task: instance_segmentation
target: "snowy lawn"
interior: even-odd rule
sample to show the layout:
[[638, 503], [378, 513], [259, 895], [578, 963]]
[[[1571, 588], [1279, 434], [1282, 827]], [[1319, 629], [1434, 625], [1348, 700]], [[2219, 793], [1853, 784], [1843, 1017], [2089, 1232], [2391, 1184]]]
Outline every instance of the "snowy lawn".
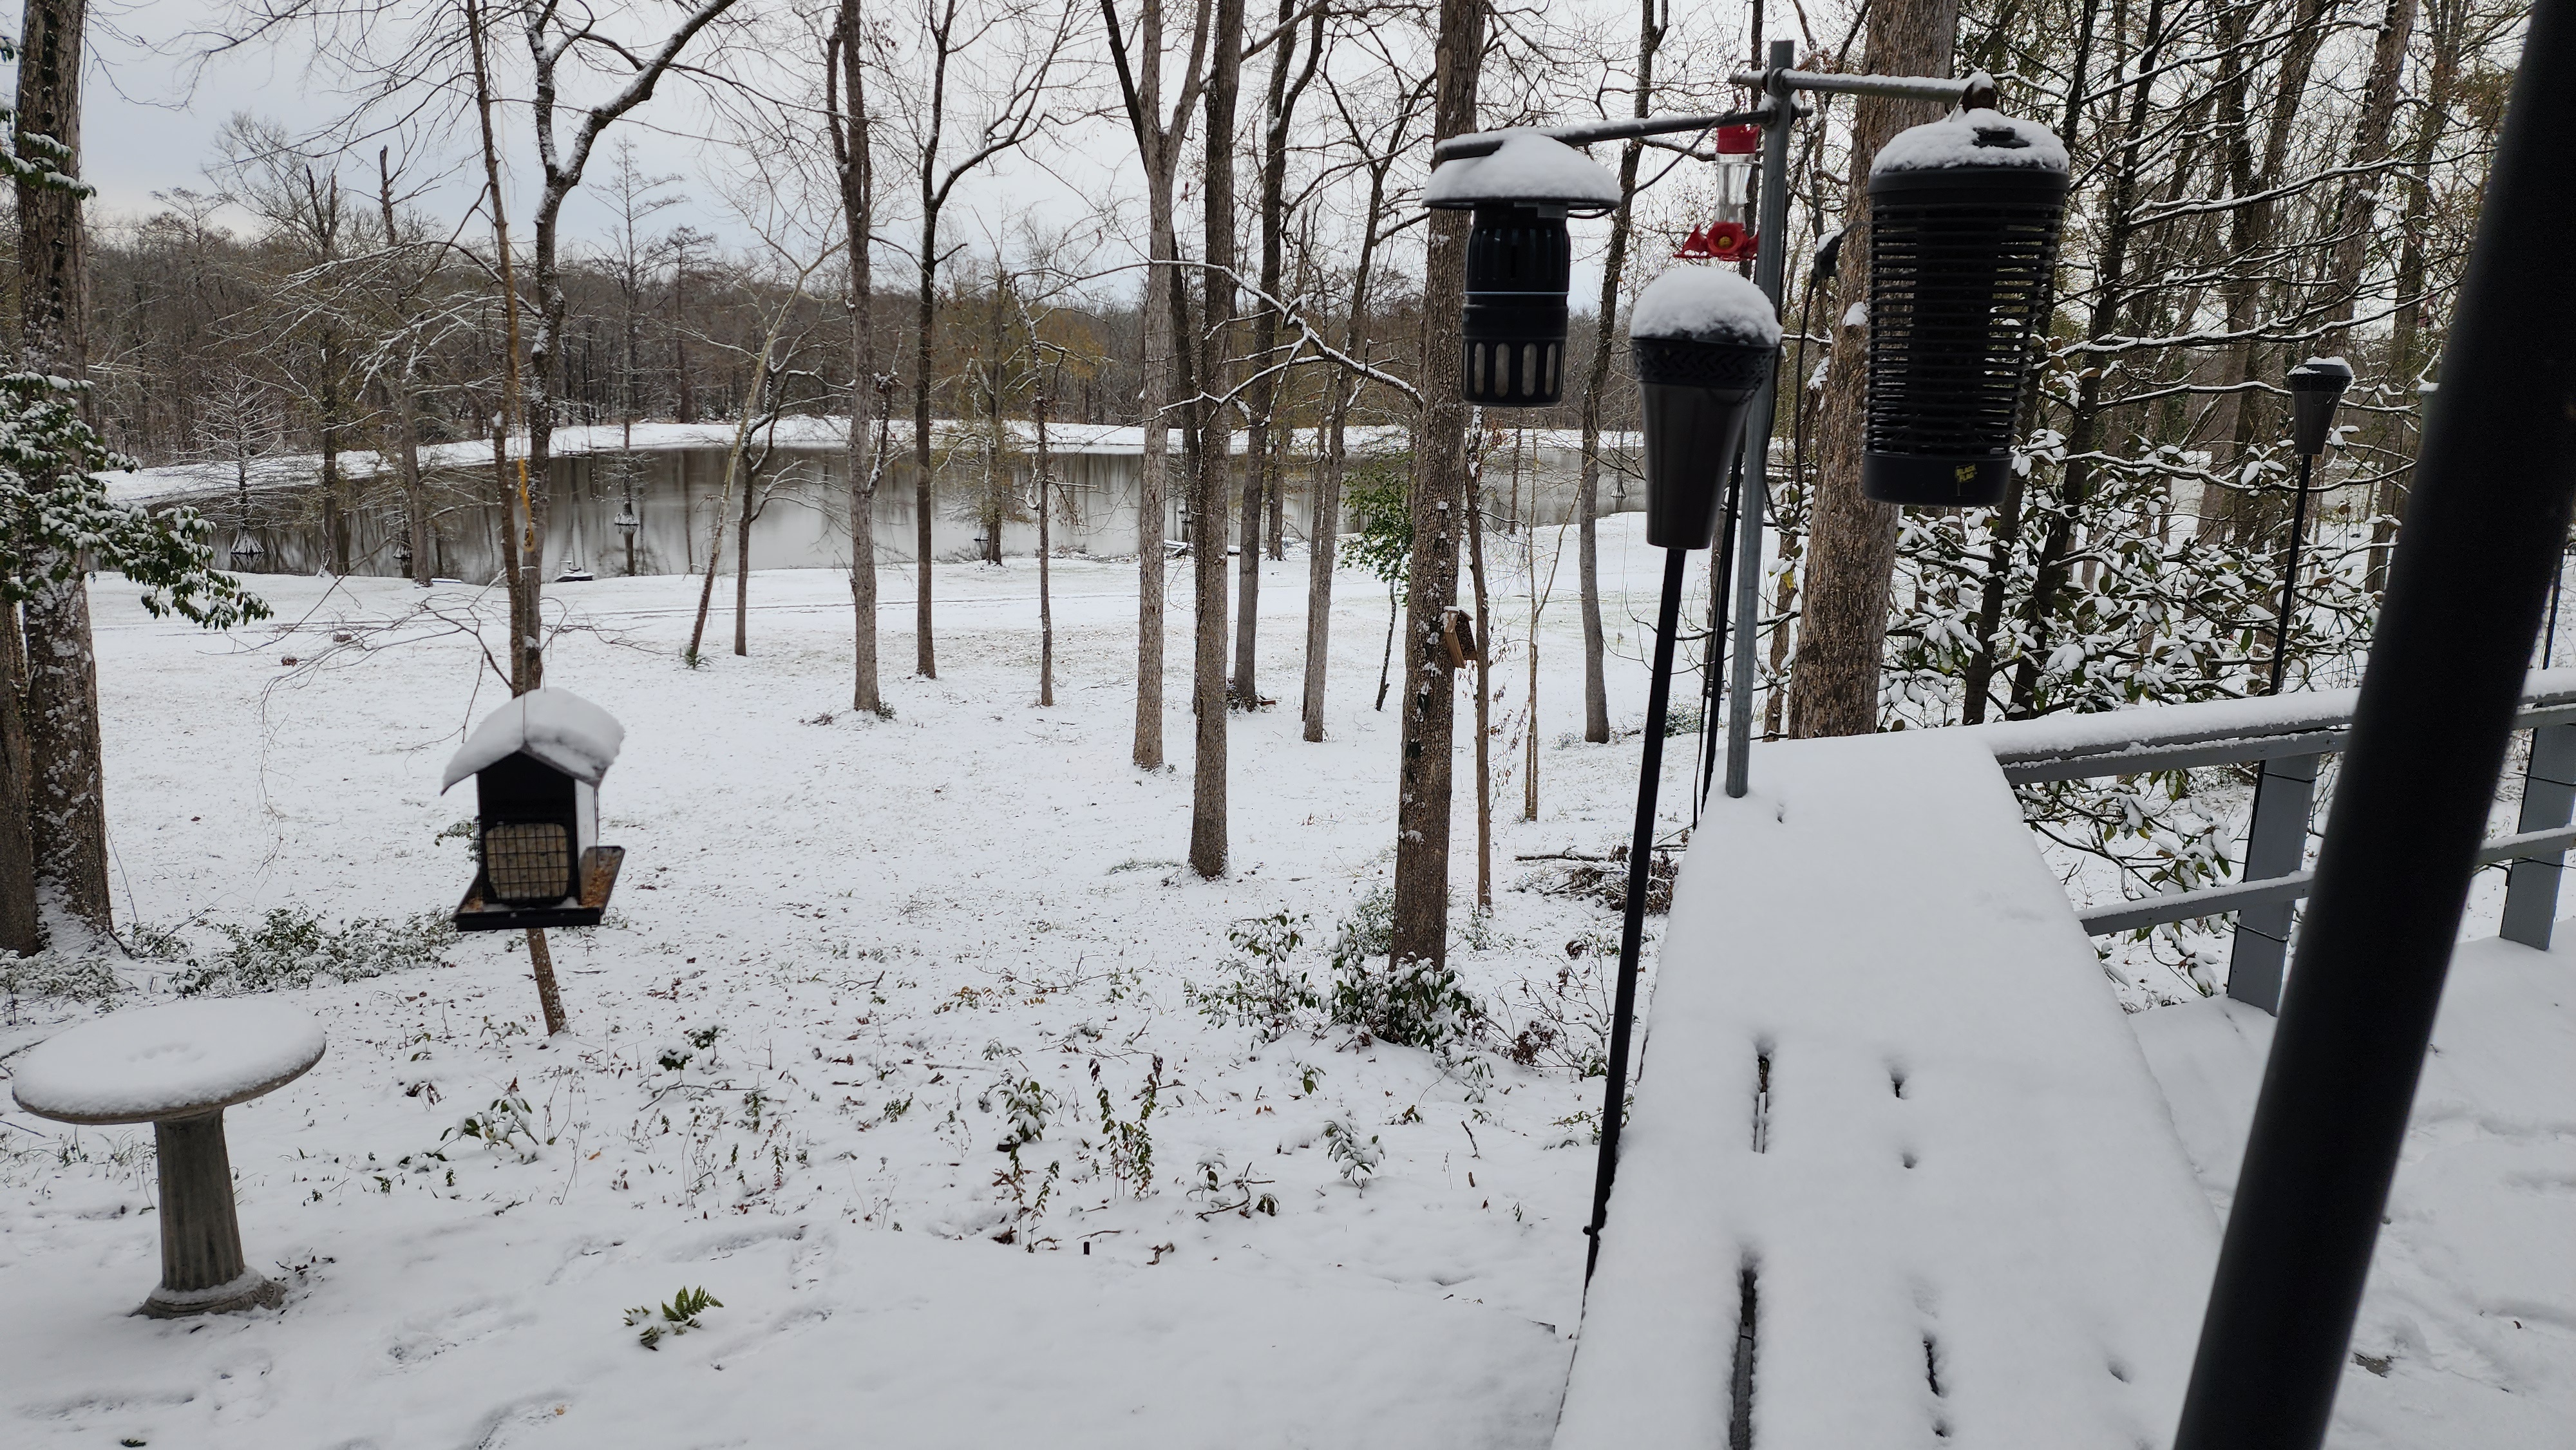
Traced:
[[[816, 570], [756, 576], [749, 659], [736, 659], [720, 606], [706, 669], [681, 667], [694, 581], [661, 577], [552, 587], [572, 626], [552, 646], [549, 680], [609, 708], [629, 732], [601, 791], [602, 839], [630, 853], [607, 925], [552, 935], [572, 1032], [548, 1043], [516, 938], [466, 937], [436, 966], [282, 993], [324, 1022], [331, 1048], [307, 1077], [228, 1116], [246, 1252], [290, 1288], [284, 1310], [168, 1325], [125, 1316], [158, 1274], [149, 1129], [68, 1129], [7, 1113], [0, 1165], [0, 1409], [9, 1443], [285, 1445], [878, 1444], [1544, 1445], [1577, 1321], [1597, 1078], [1363, 1040], [1310, 1012], [1280, 1040], [1201, 1011], [1190, 991], [1242, 981], [1229, 927], [1285, 912], [1304, 939], [1285, 966], [1326, 987], [1335, 932], [1390, 872], [1396, 717], [1370, 710], [1386, 615], [1382, 586], [1344, 576], [1327, 744], [1298, 739], [1304, 559], [1265, 568], [1263, 689], [1291, 703], [1234, 721], [1231, 876], [1202, 883], [1181, 866], [1188, 824], [1187, 589], [1175, 588], [1167, 773], [1132, 768], [1133, 562], [1057, 566], [1058, 707], [1035, 710], [1035, 564], [940, 567], [940, 679], [912, 679], [909, 574], [885, 574], [888, 721], [849, 712], [846, 578]], [[288, 632], [212, 637], [144, 618], [115, 579], [96, 585], [114, 856], [130, 920], [178, 929], [203, 961], [276, 906], [339, 921], [451, 911], [472, 873], [457, 823], [473, 799], [436, 786], [465, 728], [504, 700], [467, 637], [432, 619], [377, 633], [420, 597], [401, 582], [261, 579]], [[1456, 865], [1464, 986], [1495, 1010], [1494, 1046], [1534, 1019], [1521, 982], [1551, 988], [1574, 940], [1616, 936], [1602, 901], [1522, 889], [1514, 852], [1603, 851], [1624, 838], [1637, 744], [1559, 745], [1581, 713], [1571, 550], [1542, 637], [1542, 820], [1518, 825], [1519, 774], [1497, 785], [1497, 911], [1473, 931], [1473, 804], [1463, 729]], [[626, 1315], [699, 1287], [722, 1303], [648, 1349]], [[1606, 585], [1652, 589], [1652, 565], [1624, 519], [1610, 529]], [[57, 1029], [63, 1010], [21, 1005], [0, 1039], [10, 1053]], [[1613, 715], [1634, 729], [1644, 671], [1613, 658]], [[1614, 594], [1610, 623], [1632, 658], [1639, 633]], [[440, 588], [439, 609], [460, 620], [478, 591]], [[1519, 709], [1526, 656], [1497, 665]], [[1676, 749], [1673, 826], [1688, 821]]]

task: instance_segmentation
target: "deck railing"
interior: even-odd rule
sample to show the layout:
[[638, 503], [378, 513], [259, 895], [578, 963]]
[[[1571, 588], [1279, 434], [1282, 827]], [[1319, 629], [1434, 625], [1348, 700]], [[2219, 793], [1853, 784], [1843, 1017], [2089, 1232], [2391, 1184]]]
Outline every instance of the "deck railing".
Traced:
[[[2228, 995], [2273, 1012], [2278, 1006], [2296, 903], [2311, 887], [2305, 852], [2316, 784], [2323, 759], [2345, 745], [2358, 691], [2335, 690], [1974, 726], [2014, 785], [2239, 763], [2262, 763], [2240, 881], [2094, 906], [2078, 913], [2094, 936], [2235, 912]], [[2499, 935], [2535, 948], [2548, 948], [2567, 852], [2576, 839], [2576, 669], [2530, 674], [2515, 727], [2533, 733], [2515, 832], [2489, 841], [2479, 857], [2485, 863], [2511, 862]]]

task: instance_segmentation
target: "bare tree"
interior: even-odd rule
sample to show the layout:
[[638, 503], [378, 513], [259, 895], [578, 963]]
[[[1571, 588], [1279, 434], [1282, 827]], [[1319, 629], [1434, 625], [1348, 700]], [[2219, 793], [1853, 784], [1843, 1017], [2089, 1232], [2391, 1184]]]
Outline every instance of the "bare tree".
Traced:
[[[1073, 13], [1069, 3], [1057, 9], [1047, 0], [923, 0], [917, 31], [897, 73], [910, 77], [916, 88], [898, 108], [907, 129], [907, 149], [916, 180], [919, 234], [914, 256], [917, 282], [913, 400], [915, 490], [916, 672], [935, 679], [932, 566], [935, 508], [931, 400], [939, 270], [945, 258], [940, 231], [942, 216], [958, 185], [976, 170], [1031, 141], [1053, 120], [1046, 106], [1052, 74], [1070, 38]], [[952, 107], [962, 96], [975, 110], [956, 130], [966, 133], [961, 143], [952, 131]]]
[[[1225, 673], [1227, 482], [1231, 453], [1229, 408], [1222, 402], [1231, 378], [1237, 259], [1234, 160], [1234, 132], [1240, 83], [1243, 0], [1215, 0], [1212, 67], [1205, 93], [1203, 285], [1199, 334], [1201, 391], [1207, 400], [1197, 411], [1198, 437], [1191, 493], [1194, 578], [1194, 770], [1189, 860], [1193, 870], [1206, 879], [1224, 875], [1228, 853], [1227, 795], [1228, 685]], [[1257, 557], [1257, 514], [1247, 514], [1243, 536], [1246, 555]]]
[[[854, 621], [853, 708], [882, 716], [886, 709], [881, 693], [876, 615], [878, 590], [873, 511], [884, 460], [885, 408], [894, 382], [877, 374], [874, 343], [872, 290], [875, 188], [872, 121], [865, 82], [864, 55], [870, 40], [858, 0], [838, 0], [824, 55], [824, 123], [831, 147], [849, 262], [848, 309], [851, 318], [848, 452], [846, 459]], [[869, 394], [878, 402], [880, 444], [876, 466], [869, 466], [866, 454]]]
[[[1577, 499], [1579, 604], [1584, 641], [1585, 740], [1602, 744], [1611, 738], [1604, 669], [1605, 637], [1600, 600], [1597, 533], [1601, 463], [1602, 407], [1617, 335], [1622, 283], [1632, 233], [1641, 146], [1632, 140], [1622, 147], [1619, 169], [1621, 201], [1615, 212], [1604, 262], [1594, 344], [1581, 403], [1581, 457]], [[1669, 26], [1670, 0], [1640, 0], [1637, 65], [1632, 94], [1632, 114], [1643, 118], [1653, 108], [1655, 62]]]
[[[1264, 502], [1278, 492], [1271, 433], [1279, 392], [1279, 312], [1265, 301], [1255, 307], [1250, 358], [1255, 371], [1244, 390], [1249, 422], [1244, 462], [1233, 695], [1243, 709], [1257, 708], [1260, 702], [1255, 675]], [[1296, 108], [1322, 62], [1328, 5], [1316, 5], [1308, 22], [1312, 34], [1299, 60], [1297, 0], [1278, 0], [1278, 27], [1271, 34], [1272, 61], [1262, 131], [1258, 208], [1261, 255], [1258, 287], [1266, 299], [1281, 291], [1287, 159]], [[1276, 557], [1281, 542], [1273, 536], [1269, 551]]]
[[[1896, 508], [1861, 497], [1859, 479], [1864, 404], [1866, 329], [1863, 325], [1837, 327], [1818, 432], [1818, 465], [1799, 643], [1792, 680], [1789, 713], [1793, 731], [1803, 735], [1848, 735], [1876, 730], [1881, 666], [1898, 524]], [[1957, 16], [1956, 0], [1882, 0], [1869, 13], [1866, 69], [1881, 74], [1947, 76], [1951, 67]], [[1931, 118], [1939, 109], [1931, 103], [1864, 97], [1854, 106], [1850, 195], [1864, 194], [1871, 157], [1902, 128]], [[1830, 315], [1849, 318], [1866, 297], [1866, 267], [1845, 266]], [[1857, 223], [1844, 236], [1843, 256], [1866, 256], [1865, 224]], [[1759, 517], [1748, 504], [1742, 527], [1759, 528]]]
[[[1429, 221], [1423, 302], [1422, 421], [1414, 462], [1412, 510], [1413, 536], [1404, 639], [1405, 670], [1391, 952], [1393, 961], [1445, 965], [1456, 692], [1440, 626], [1456, 595], [1469, 411], [1461, 396], [1460, 353], [1446, 332], [1464, 305], [1466, 219], [1458, 212], [1442, 211]], [[1483, 0], [1441, 0], [1436, 54], [1435, 137], [1444, 138], [1476, 130], [1476, 88], [1484, 34]]]
[[1139, 613], [1137, 687], [1132, 756], [1137, 767], [1154, 771], [1164, 764], [1165, 525], [1168, 428], [1164, 416], [1172, 397], [1176, 360], [1186, 371], [1187, 293], [1175, 272], [1179, 257], [1174, 206], [1177, 167], [1203, 82], [1212, 0], [1197, 0], [1186, 57], [1167, 120], [1162, 104], [1166, 39], [1163, 0], [1141, 0], [1135, 51], [1147, 64], [1135, 65], [1113, 0], [1100, 0], [1106, 31], [1124, 105], [1145, 173], [1148, 219], [1148, 261], [1142, 299], [1144, 385], [1140, 409], [1144, 432], [1138, 510]]

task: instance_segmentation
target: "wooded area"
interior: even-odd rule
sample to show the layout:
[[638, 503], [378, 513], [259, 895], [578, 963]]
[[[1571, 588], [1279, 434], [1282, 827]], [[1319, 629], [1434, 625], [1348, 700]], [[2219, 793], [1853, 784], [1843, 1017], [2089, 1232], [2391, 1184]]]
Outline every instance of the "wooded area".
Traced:
[[[1418, 209], [1434, 138], [1505, 125], [1741, 105], [1726, 76], [1788, 31], [1807, 69], [1994, 75], [2006, 110], [2056, 130], [2075, 175], [2048, 354], [2013, 491], [2000, 507], [1905, 516], [1856, 492], [1866, 315], [1857, 194], [1877, 145], [1929, 106], [1826, 98], [1796, 136], [1789, 236], [1788, 348], [1762, 633], [1761, 732], [1798, 737], [2240, 695], [2261, 689], [2286, 553], [2292, 464], [2281, 374], [2306, 355], [2345, 355], [2356, 371], [2286, 650], [2290, 686], [2349, 681], [2367, 639], [2526, 7], [2518, 0], [1889, 0], [1872, 6], [1675, 12], [1668, 0], [1586, 7], [1148, 0], [715, 0], [578, 17], [551, 4], [244, 0], [225, 43], [298, 47], [345, 86], [346, 111], [321, 129], [238, 115], [209, 144], [203, 187], [167, 191], [142, 215], [81, 208], [43, 166], [77, 176], [81, 5], [31, 3], [19, 80], [9, 343], [24, 370], [75, 380], [104, 446], [145, 462], [206, 461], [251, 466], [309, 453], [337, 572], [351, 570], [348, 519], [400, 516], [421, 583], [433, 569], [422, 446], [490, 442], [521, 638], [533, 640], [553, 432], [577, 424], [847, 417], [853, 559], [924, 558], [935, 508], [980, 510], [996, 562], [1007, 496], [932, 449], [931, 420], [1144, 424], [1134, 763], [1164, 764], [1165, 496], [1183, 498], [1194, 605], [1191, 865], [1208, 877], [1228, 869], [1226, 719], [1289, 691], [1254, 674], [1259, 556], [1311, 551], [1302, 714], [1320, 739], [1325, 633], [1353, 426], [1408, 429], [1395, 955], [1437, 965], [1446, 949], [1455, 712], [1486, 722], [1494, 685], [1454, 666], [1442, 630], [1467, 568], [1479, 642], [1492, 606], [1472, 548], [1495, 515], [1479, 470], [1519, 425], [1578, 428], [1586, 441], [1576, 589], [1585, 627], [1587, 740], [1612, 738], [1593, 545], [1607, 434], [1634, 426], [1621, 308], [1712, 209], [1706, 138], [1594, 147], [1631, 201], [1575, 234], [1588, 271], [1561, 406], [1503, 417], [1459, 403], [1455, 343], [1464, 220]], [[14, 806], [0, 811], [5, 874], [0, 931], [32, 944], [37, 904], [107, 927], [94, 720], [82, 720], [87, 625], [78, 576], [24, 547], [10, 562], [16, 627], [0, 631]], [[2201, 870], [2215, 843], [2152, 844], [2187, 783], [2047, 801], [2053, 827], [2169, 881]], [[876, 539], [866, 523], [897, 413], [910, 416], [919, 538]], [[1116, 179], [1081, 206], [994, 210], [983, 178], [1081, 170]], [[645, 113], [710, 136], [703, 177], [653, 173], [631, 143]], [[183, 599], [205, 589], [225, 518], [160, 514]], [[854, 570], [854, 705], [882, 711], [873, 569]], [[1319, 443], [1314, 539], [1289, 537], [1281, 457], [1298, 431]], [[712, 548], [748, 548], [755, 490], [727, 472], [741, 515], [707, 520]], [[916, 569], [915, 674], [937, 670], [930, 571]], [[580, 235], [563, 218], [577, 191], [614, 220]], [[539, 651], [510, 650], [514, 689], [536, 683]], [[478, 200], [451, 206], [458, 169], [483, 177]], [[395, 462], [360, 479], [341, 464], [356, 451]], [[731, 241], [675, 217], [723, 211]], [[1840, 272], [1811, 261], [1840, 236]]]

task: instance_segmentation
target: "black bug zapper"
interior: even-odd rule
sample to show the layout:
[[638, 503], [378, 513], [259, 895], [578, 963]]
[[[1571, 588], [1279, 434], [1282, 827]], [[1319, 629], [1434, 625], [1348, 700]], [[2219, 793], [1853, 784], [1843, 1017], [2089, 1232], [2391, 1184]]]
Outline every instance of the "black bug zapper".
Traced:
[[1564, 144], [1537, 132], [1513, 131], [1486, 154], [1456, 157], [1439, 164], [1425, 192], [1425, 204], [1433, 209], [1470, 210], [1472, 218], [1466, 258], [1466, 299], [1462, 322], [1462, 397], [1488, 407], [1546, 407], [1563, 399], [1571, 251], [1566, 219], [1570, 212], [1596, 214], [1617, 206], [1621, 194], [1617, 179]]
[[1864, 496], [1892, 504], [1952, 507], [1996, 504], [2004, 498], [2012, 467], [2012, 449], [2030, 389], [2036, 346], [2044, 338], [2069, 176], [2065, 148], [2046, 128], [1979, 108], [1902, 132], [1877, 154], [1869, 182], [1868, 401], [1862, 479]]

